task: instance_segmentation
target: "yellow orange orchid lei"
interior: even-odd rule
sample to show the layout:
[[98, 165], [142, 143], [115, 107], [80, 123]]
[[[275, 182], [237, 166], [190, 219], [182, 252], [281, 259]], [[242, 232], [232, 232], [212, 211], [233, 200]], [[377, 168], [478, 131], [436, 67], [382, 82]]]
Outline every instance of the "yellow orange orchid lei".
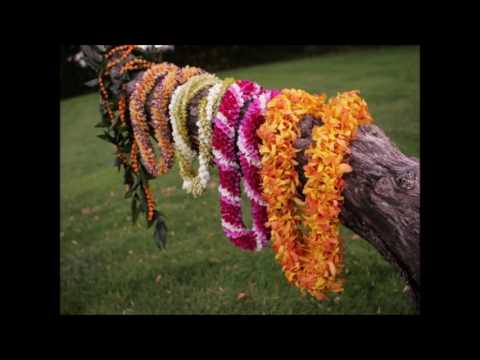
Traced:
[[[352, 169], [343, 160], [358, 125], [371, 121], [366, 104], [355, 92], [340, 94], [326, 104], [324, 95], [311, 95], [304, 91], [285, 89], [281, 94], [269, 102], [264, 122], [257, 132], [262, 141], [260, 148], [262, 159], [261, 175], [272, 238], [272, 247], [288, 281], [292, 284], [321, 300], [326, 299], [327, 291], [342, 292], [344, 280], [341, 275], [343, 264], [343, 251], [338, 226], [338, 217], [341, 207], [343, 184], [342, 174]], [[304, 169], [307, 180], [304, 187], [305, 203], [298, 196], [299, 177], [295, 168], [297, 164], [295, 157], [297, 150], [294, 145], [300, 134], [300, 120], [306, 114], [323, 121], [323, 125], [314, 127], [312, 134], [312, 144], [304, 153], [310, 159]], [[305, 235], [301, 228], [302, 222], [306, 230]], [[303, 210], [303, 218], [299, 212], [299, 208]]]

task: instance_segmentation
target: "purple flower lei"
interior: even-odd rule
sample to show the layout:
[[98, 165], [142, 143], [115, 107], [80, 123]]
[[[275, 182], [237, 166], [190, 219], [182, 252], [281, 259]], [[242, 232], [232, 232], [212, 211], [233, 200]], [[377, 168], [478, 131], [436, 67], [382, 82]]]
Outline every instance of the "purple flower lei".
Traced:
[[[269, 234], [265, 226], [267, 220], [265, 206], [261, 198], [260, 181], [258, 174], [258, 168], [252, 169], [248, 161], [253, 156], [258, 155], [258, 139], [256, 145], [250, 140], [256, 129], [255, 125], [258, 120], [264, 99], [259, 97], [263, 92], [262, 88], [254, 82], [240, 80], [230, 86], [223, 97], [217, 114], [214, 120], [214, 129], [212, 139], [213, 154], [219, 170], [220, 183], [219, 185], [222, 225], [225, 235], [231, 240], [233, 244], [245, 250], [255, 251], [261, 250], [268, 242]], [[241, 170], [244, 170], [244, 184], [245, 190], [252, 202], [252, 209], [253, 229], [247, 229], [242, 220], [241, 201]], [[242, 123], [242, 132], [239, 133], [239, 127], [241, 111], [245, 104], [250, 99], [254, 100], [249, 105]], [[237, 150], [237, 133], [239, 137], [239, 142], [246, 147], [244, 152]], [[266, 93], [271, 97], [271, 91]]]

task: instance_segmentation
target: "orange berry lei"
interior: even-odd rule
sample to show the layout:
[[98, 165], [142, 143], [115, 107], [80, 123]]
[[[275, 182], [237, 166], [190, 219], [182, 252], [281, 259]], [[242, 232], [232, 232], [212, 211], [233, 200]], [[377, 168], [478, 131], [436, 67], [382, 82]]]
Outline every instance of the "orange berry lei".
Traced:
[[[343, 186], [342, 174], [349, 170], [349, 166], [343, 163], [343, 157], [348, 151], [348, 143], [354, 137], [357, 125], [371, 120], [365, 103], [356, 92], [341, 94], [326, 104], [324, 95], [311, 95], [304, 91], [285, 89], [281, 94], [269, 102], [264, 124], [256, 131], [261, 140], [263, 196], [267, 204], [268, 223], [271, 228], [272, 247], [288, 281], [297, 287], [321, 300], [326, 299], [327, 291], [342, 292], [344, 280], [341, 276], [343, 264], [343, 250], [338, 228]], [[304, 169], [307, 180], [304, 187], [305, 203], [298, 196], [299, 177], [295, 167], [297, 163], [295, 157], [297, 150], [294, 146], [296, 140], [300, 135], [300, 121], [306, 114], [318, 119], [322, 119], [324, 125], [313, 127], [312, 144], [304, 153], [310, 159]], [[300, 229], [303, 223], [305, 230]], [[303, 217], [299, 212], [303, 209]]]
[[[116, 66], [126, 59], [133, 51], [136, 47], [136, 45], [123, 45], [112, 48], [105, 56], [107, 62], [105, 70], [99, 73], [98, 80], [101, 96], [101, 100], [102, 104], [106, 111], [111, 122], [113, 122], [115, 118], [114, 113], [111, 108], [109, 95], [105, 87], [105, 84], [103, 78], [105, 74], [109, 72], [112, 68]], [[124, 52], [115, 59], [112, 59], [114, 54]], [[122, 119], [121, 109], [119, 108], [120, 112], [120, 115]], [[120, 107], [120, 103], [117, 105]]]
[[148, 184], [147, 184], [143, 186], [145, 198], [146, 198], [147, 216], [147, 221], [152, 221], [154, 217], [155, 213], [155, 207], [156, 207], [154, 199], [153, 194]]
[[126, 72], [134, 70], [146, 69], [149, 68], [155, 64], [144, 59], [140, 59], [136, 58], [136, 59], [131, 60], [124, 64], [120, 70], [120, 75], [122, 75]]

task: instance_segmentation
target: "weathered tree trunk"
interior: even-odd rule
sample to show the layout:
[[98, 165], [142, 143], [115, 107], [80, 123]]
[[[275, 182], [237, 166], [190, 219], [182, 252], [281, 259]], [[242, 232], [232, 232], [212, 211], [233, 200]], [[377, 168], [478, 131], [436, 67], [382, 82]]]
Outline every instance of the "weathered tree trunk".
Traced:
[[354, 171], [345, 175], [344, 204], [340, 217], [343, 224], [359, 235], [375, 247], [385, 259], [396, 267], [409, 286], [411, 295], [419, 311], [420, 295], [420, 176], [419, 162], [417, 159], [405, 156], [386, 136], [382, 130], [375, 125], [365, 125], [360, 127], [356, 138], [352, 143], [352, 153], [349, 161]]

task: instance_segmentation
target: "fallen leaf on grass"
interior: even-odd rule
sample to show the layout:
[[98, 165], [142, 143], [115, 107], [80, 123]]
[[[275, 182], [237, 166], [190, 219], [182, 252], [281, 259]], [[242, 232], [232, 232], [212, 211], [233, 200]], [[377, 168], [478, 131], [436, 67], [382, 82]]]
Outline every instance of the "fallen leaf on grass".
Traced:
[[168, 187], [161, 189], [161, 194], [167, 197], [174, 195], [176, 189], [173, 185], [173, 187]]
[[246, 300], [249, 296], [245, 293], [242, 292], [238, 293], [236, 300], [237, 298], [237, 301], [241, 301]]
[[155, 279], [155, 283], [159, 284], [161, 280], [162, 277], [159, 273]]
[[355, 233], [354, 236], [353, 234], [351, 238], [352, 240], [356, 240], [360, 239], [360, 236], [356, 235]]
[[92, 214], [93, 211], [92, 208], [83, 208], [81, 211], [82, 215], [88, 215]]

